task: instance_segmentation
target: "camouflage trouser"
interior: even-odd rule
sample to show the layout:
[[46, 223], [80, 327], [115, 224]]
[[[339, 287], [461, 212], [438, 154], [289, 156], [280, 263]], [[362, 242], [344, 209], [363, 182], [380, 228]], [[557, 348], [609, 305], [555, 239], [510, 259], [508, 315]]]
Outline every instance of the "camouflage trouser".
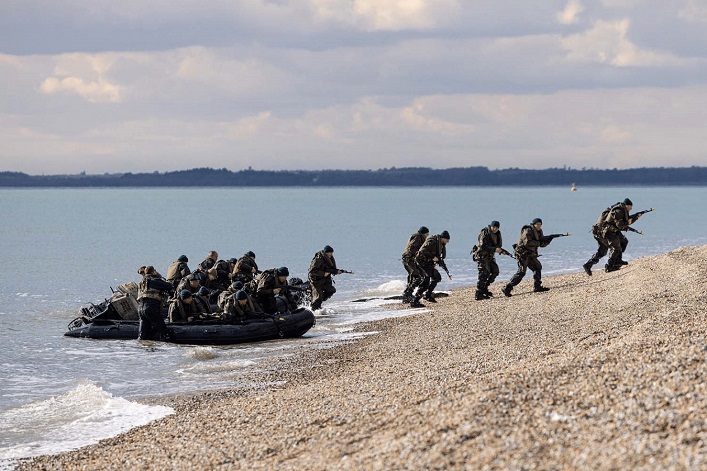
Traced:
[[494, 282], [499, 273], [499, 268], [494, 257], [483, 257], [477, 261], [478, 267], [478, 273], [477, 288], [483, 291], [487, 289], [490, 284]]
[[598, 244], [597, 252], [588, 260], [587, 264], [591, 266], [596, 264], [611, 250], [611, 254], [607, 263], [607, 267], [611, 266], [616, 267], [622, 259], [622, 254], [626, 249], [628, 244], [628, 240], [624, 235], [619, 232], [607, 233], [607, 237], [605, 238], [595, 235], [594, 237]]
[[336, 288], [333, 285], [333, 281], [330, 277], [326, 277], [322, 280], [316, 281], [309, 281], [312, 289], [312, 299], [311, 308], [314, 310], [321, 308], [322, 303], [331, 297], [336, 292]]
[[138, 312], [140, 321], [139, 326], [138, 340], [158, 340], [162, 341], [167, 340], [169, 335], [163, 318], [161, 314], [161, 302], [148, 298], [139, 302]]
[[539, 288], [541, 284], [541, 275], [542, 265], [536, 255], [526, 255], [517, 258], [518, 269], [517, 271], [508, 283], [511, 287], [516, 286], [524, 277], [528, 268], [534, 273], [534, 287]]
[[419, 297], [423, 295], [423, 293], [428, 296], [432, 294], [436, 286], [441, 280], [441, 276], [434, 266], [434, 262], [430, 263], [432, 264], [419, 265], [419, 268], [424, 276], [422, 283], [418, 287], [415, 296]]
[[420, 269], [417, 263], [413, 260], [409, 260], [403, 259], [403, 265], [406, 270], [408, 274], [407, 279], [407, 284], [403, 294], [404, 297], [412, 295], [415, 289], [423, 283], [424, 279], [424, 274]]

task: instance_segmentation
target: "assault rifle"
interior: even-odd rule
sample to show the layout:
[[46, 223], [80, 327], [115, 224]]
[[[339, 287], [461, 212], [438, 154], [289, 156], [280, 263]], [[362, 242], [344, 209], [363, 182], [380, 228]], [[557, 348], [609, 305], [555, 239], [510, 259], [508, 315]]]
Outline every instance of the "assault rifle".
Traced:
[[437, 263], [446, 273], [450, 281], [452, 278], [451, 274], [450, 274], [445, 262], [444, 263], [444, 259], [437, 257], [438, 259]]
[[627, 227], [627, 231], [633, 232], [638, 234], [640, 235], [644, 235], [643, 232], [640, 231], [629, 226]]
[[324, 273], [329, 273], [333, 275], [336, 275], [340, 273], [347, 274], [355, 274], [355, 272], [336, 268], [327, 268], [323, 270], [326, 272]]
[[555, 238], [567, 236], [571, 236], [573, 234], [569, 233], [566, 233], [562, 234], [551, 234], [546, 236], [542, 236], [540, 240], [544, 243], [547, 242], [549, 243], [551, 241]]
[[510, 256], [508, 257], [514, 258], [514, 255], [512, 254], [508, 251], [502, 248], [500, 254], [503, 255]]
[[649, 209], [640, 211], [628, 217], [633, 218], [651, 212], [655, 210], [655, 208], [651, 208]]

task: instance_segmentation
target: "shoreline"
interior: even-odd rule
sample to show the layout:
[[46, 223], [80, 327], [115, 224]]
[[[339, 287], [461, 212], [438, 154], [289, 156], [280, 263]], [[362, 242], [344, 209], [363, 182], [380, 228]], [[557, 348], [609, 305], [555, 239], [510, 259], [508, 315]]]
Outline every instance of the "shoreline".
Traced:
[[707, 407], [704, 373], [707, 353], [707, 246], [681, 248], [666, 254], [638, 259], [618, 272], [588, 276], [581, 272], [544, 278], [549, 293], [530, 293], [531, 279], [525, 278], [509, 299], [500, 295], [500, 282], [491, 287], [497, 298], [479, 302], [473, 301], [473, 287], [456, 289], [423, 312], [358, 324], [354, 331], [378, 332], [332, 348], [300, 352], [294, 357], [281, 360], [275, 369], [255, 374], [261, 386], [159, 398], [153, 403], [175, 407], [175, 414], [79, 450], [20, 461], [19, 469], [92, 469], [157, 468], [190, 469], [198, 462], [202, 468], [255, 469], [380, 469], [631, 468], [639, 467], [689, 469], [707, 465], [707, 426], [703, 412]]

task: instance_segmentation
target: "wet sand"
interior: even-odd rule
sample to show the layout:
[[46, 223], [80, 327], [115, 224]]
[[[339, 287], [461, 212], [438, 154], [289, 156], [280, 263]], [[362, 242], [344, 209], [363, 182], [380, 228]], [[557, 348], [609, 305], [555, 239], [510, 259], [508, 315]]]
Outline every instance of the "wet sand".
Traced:
[[473, 300], [473, 288], [456, 290], [425, 312], [361, 325], [360, 330], [377, 332], [349, 344], [322, 350], [304, 350], [295, 358], [283, 359], [276, 369], [254, 378], [266, 387], [164, 399], [178, 410], [176, 414], [77, 451], [37, 458], [20, 464], [22, 469], [475, 469], [707, 469], [707, 389], [705, 385], [707, 349], [707, 246], [682, 248], [668, 254], [640, 259], [614, 273], [595, 272], [593, 277], [580, 273], [545, 278], [549, 293], [533, 293], [530, 275], [506, 298], [500, 294], [500, 284], [491, 287], [497, 298], [479, 302]]

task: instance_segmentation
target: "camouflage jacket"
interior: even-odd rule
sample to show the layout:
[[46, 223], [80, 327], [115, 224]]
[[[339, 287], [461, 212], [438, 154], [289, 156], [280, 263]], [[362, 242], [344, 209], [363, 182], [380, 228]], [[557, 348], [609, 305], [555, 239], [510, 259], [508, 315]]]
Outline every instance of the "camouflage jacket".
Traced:
[[337, 274], [337, 268], [335, 258], [332, 256], [331, 258], [327, 257], [323, 250], [316, 253], [311, 261], [308, 273], [308, 277], [310, 282], [314, 283], [325, 279], [326, 273]]
[[401, 258], [405, 261], [412, 261], [423, 244], [427, 238], [419, 232], [414, 232], [409, 238], [404, 251]]

